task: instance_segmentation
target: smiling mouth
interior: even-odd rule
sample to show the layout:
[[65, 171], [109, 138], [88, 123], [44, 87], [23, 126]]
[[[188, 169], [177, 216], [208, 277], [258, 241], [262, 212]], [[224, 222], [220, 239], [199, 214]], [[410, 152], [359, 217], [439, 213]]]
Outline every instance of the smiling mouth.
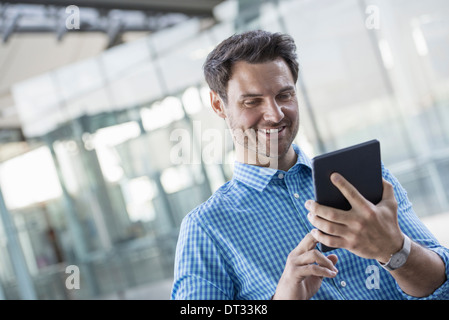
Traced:
[[278, 133], [282, 132], [285, 128], [285, 126], [281, 126], [283, 127], [274, 128], [262, 129], [258, 129], [258, 131], [259, 131], [266, 134], [267, 135], [275, 134]]

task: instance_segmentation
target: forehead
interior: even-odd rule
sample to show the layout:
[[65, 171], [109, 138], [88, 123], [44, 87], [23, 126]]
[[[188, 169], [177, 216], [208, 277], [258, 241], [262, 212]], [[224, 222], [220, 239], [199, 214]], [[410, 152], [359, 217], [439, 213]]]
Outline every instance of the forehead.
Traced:
[[247, 93], [264, 95], [265, 94], [275, 93], [287, 86], [294, 86], [293, 78], [290, 70], [287, 64], [281, 57], [276, 60], [253, 64], [243, 61], [239, 61], [234, 64], [232, 68], [232, 75], [228, 83], [228, 95]]

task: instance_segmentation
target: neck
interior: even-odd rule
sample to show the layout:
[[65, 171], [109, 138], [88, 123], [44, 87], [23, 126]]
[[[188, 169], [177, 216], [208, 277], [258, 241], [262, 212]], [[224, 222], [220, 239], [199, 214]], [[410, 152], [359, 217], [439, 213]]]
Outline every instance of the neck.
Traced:
[[250, 150], [238, 144], [234, 144], [236, 151], [236, 160], [243, 163], [254, 165], [262, 167], [268, 167], [273, 169], [287, 171], [296, 163], [297, 159], [297, 155], [293, 148], [292, 144], [286, 153], [277, 157], [269, 157], [261, 153], [257, 153], [256, 151]]

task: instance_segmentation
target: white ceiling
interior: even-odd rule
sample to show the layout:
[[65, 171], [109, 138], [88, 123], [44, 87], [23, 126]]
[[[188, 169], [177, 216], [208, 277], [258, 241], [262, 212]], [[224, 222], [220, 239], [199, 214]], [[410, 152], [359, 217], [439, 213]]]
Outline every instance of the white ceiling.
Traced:
[[4, 128], [19, 127], [19, 122], [14, 107], [14, 102], [11, 94], [10, 89], [13, 84], [38, 75], [59, 67], [96, 55], [103, 51], [107, 47], [108, 40], [107, 35], [100, 33], [79, 33], [67, 34], [59, 43], [54, 34], [48, 33], [37, 34], [15, 34], [9, 39], [7, 43], [0, 43], [0, 128]]
[[[12, 86], [17, 83], [65, 66], [96, 56], [111, 46], [111, 39], [108, 32], [97, 32], [93, 31], [83, 32], [66, 32], [59, 42], [57, 32], [39, 32], [35, 30], [31, 32], [20, 32], [14, 29], [5, 42], [0, 39], [0, 163], [26, 152], [34, 145], [35, 141], [16, 141], [21, 140], [18, 129], [22, 127], [15, 105], [11, 90]], [[90, 2], [90, 0], [76, 2], [84, 5], [103, 9], [102, 14], [119, 5], [131, 10], [140, 8], [144, 11], [155, 14], [150, 21], [161, 24], [153, 27], [162, 28], [168, 23], [175, 23], [175, 20], [164, 20], [164, 14], [172, 12], [180, 12], [189, 15], [211, 16], [213, 7], [225, 0], [137, 0], [123, 2], [116, 0], [98, 0]], [[5, 9], [14, 9], [13, 3], [43, 4], [39, 0], [4, 1], [0, 0], [0, 37], [5, 38], [5, 31], [14, 17], [14, 10], [8, 11]], [[155, 30], [143, 28], [139, 31], [131, 30], [120, 32], [120, 36], [114, 44], [118, 44], [131, 41], [149, 34]], [[44, 3], [60, 5], [73, 3], [69, 1], [50, 0]], [[21, 16], [21, 22], [35, 22], [36, 17], [32, 15], [27, 20]], [[39, 20], [44, 26], [45, 21]], [[114, 14], [118, 12], [111, 10]]]
[[[115, 0], [86, 0], [73, 2], [68, 0], [48, 0], [44, 1], [34, 0], [6, 1], [0, 0], [0, 34], [4, 39], [9, 27], [14, 28], [6, 43], [0, 40], [0, 129], [20, 128], [20, 123], [14, 107], [14, 103], [11, 93], [11, 86], [16, 83], [66, 65], [95, 56], [111, 46], [108, 32], [66, 32], [59, 42], [57, 32], [37, 32], [38, 28], [29, 32], [18, 32], [23, 28], [27, 29], [36, 24], [44, 26], [60, 11], [66, 16], [66, 10], [59, 10], [70, 4], [81, 5], [83, 12], [83, 23], [92, 22], [88, 18], [93, 8], [99, 8], [98, 14], [102, 14], [112, 19], [118, 17], [118, 11], [111, 9], [119, 8], [132, 10], [121, 13], [133, 14], [140, 11], [155, 14], [149, 21], [159, 24], [154, 30], [142, 28], [137, 31], [124, 31], [120, 33], [120, 43], [129, 41], [164, 27], [166, 23], [176, 23], [176, 18], [162, 19], [165, 13], [170, 18], [170, 13], [179, 13], [188, 15], [211, 16], [214, 7], [224, 0], [131, 0], [127, 1]], [[136, 17], [130, 17], [131, 21], [136, 21]], [[20, 17], [15, 25], [15, 17]], [[163, 16], [158, 20], [158, 14]], [[45, 3], [45, 8], [41, 5]]]
[[[60, 67], [98, 55], [108, 47], [109, 37], [104, 33], [88, 33], [72, 33], [65, 35], [59, 43], [54, 33], [19, 33], [13, 34], [7, 43], [0, 42], [0, 133], [5, 129], [21, 129], [21, 123], [16, 110], [11, 92], [12, 84], [31, 78]], [[27, 142], [10, 142], [0, 141], [0, 163], [30, 150], [32, 146]], [[148, 34], [148, 32], [130, 32], [122, 34], [122, 41], [127, 42]]]

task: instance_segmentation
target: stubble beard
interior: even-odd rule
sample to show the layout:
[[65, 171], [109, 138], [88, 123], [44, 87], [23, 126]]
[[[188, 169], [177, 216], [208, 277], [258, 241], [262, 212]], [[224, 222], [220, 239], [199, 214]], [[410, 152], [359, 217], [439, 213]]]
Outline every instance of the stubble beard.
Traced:
[[[290, 137], [285, 137], [279, 141], [278, 134], [272, 134], [269, 139], [265, 136], [266, 134], [254, 128], [243, 129], [236, 126], [232, 118], [228, 118], [228, 127], [230, 128], [234, 143], [237, 152], [238, 160], [244, 163], [252, 164], [260, 166], [265, 166], [273, 168], [278, 168], [278, 161], [287, 154], [298, 131], [299, 127], [299, 119], [293, 123], [290, 122], [285, 124], [284, 130], [290, 130]], [[276, 128], [276, 125], [271, 126]]]

